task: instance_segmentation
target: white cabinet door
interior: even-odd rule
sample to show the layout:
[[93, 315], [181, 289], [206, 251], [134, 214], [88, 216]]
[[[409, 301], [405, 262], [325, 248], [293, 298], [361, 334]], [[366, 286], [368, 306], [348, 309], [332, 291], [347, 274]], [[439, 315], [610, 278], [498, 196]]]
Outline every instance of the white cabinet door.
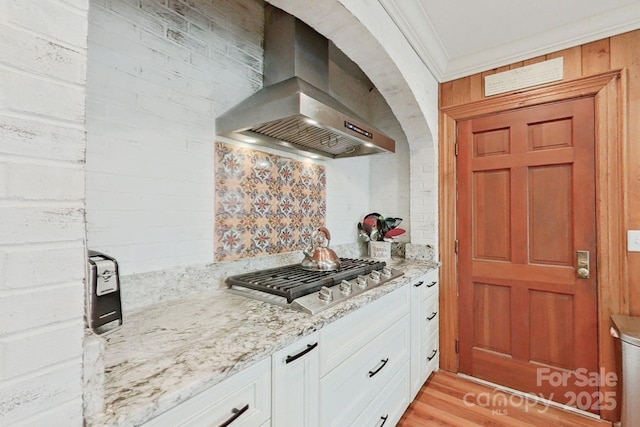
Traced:
[[272, 415], [272, 425], [279, 427], [317, 427], [319, 423], [319, 334], [316, 332], [277, 352], [272, 357], [272, 370], [273, 374], [272, 399], [273, 408]]

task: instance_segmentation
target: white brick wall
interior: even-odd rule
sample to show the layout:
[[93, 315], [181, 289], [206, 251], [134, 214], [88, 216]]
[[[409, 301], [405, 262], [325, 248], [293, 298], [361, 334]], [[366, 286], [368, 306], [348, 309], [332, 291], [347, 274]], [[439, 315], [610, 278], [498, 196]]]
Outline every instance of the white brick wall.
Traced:
[[326, 225], [332, 236], [331, 244], [335, 245], [355, 242], [357, 238], [357, 222], [362, 220], [363, 216], [370, 211], [370, 196], [369, 192], [370, 174], [370, 157], [360, 157], [359, 158], [341, 159], [332, 160], [323, 163], [327, 171], [327, 218]]
[[388, 154], [378, 155], [371, 158], [370, 186], [371, 202], [371, 210], [386, 216], [399, 217], [404, 219], [400, 226], [408, 232], [397, 239], [399, 241], [408, 241], [411, 234], [410, 199], [409, 172], [410, 168], [409, 147], [407, 138], [395, 116], [384, 99], [376, 89], [370, 93], [370, 102], [372, 119], [380, 128], [384, 128], [386, 133], [396, 141], [396, 149], [395, 154]]
[[89, 247], [109, 253], [118, 259], [123, 275], [213, 261], [213, 149], [215, 116], [262, 87], [262, 56], [263, 4], [256, 0], [223, 2], [168, 0], [103, 0], [92, 4], [89, 19], [87, 138], [87, 214]]
[[[239, 0], [224, 2], [169, 0], [103, 0], [92, 3], [89, 18], [89, 39], [87, 97], [87, 235], [89, 248], [108, 252], [119, 260], [122, 275], [213, 262], [213, 149], [215, 117], [262, 87], [262, 61], [263, 3], [256, 0]], [[323, 162], [327, 168], [327, 224], [333, 234], [335, 244], [355, 242], [356, 224], [369, 210], [369, 158]], [[369, 96], [367, 87], [360, 85], [332, 62], [331, 73], [334, 94], [351, 91], [349, 107], [367, 116]]]
[[6, 0], [0, 2], [0, 425], [61, 426], [82, 426], [81, 379], [84, 290], [83, 286], [85, 221], [84, 216], [84, 153], [85, 147], [84, 124], [87, 20], [87, 2], [68, 0]]

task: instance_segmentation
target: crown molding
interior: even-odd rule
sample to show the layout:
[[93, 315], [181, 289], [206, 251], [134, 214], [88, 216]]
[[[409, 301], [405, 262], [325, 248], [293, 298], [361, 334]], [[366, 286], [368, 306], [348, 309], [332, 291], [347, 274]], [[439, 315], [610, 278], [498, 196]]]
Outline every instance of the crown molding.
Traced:
[[[636, 2], [560, 27], [528, 37], [519, 39], [472, 54], [454, 58], [449, 56], [420, 1], [402, 2], [396, 0], [378, 0], [395, 23], [414, 50], [439, 82], [449, 81], [517, 62], [598, 40], [640, 28], [640, 2]], [[398, 7], [401, 2], [402, 8]]]
[[[428, 16], [420, 2], [411, 2], [403, 3], [402, 11], [398, 6], [400, 2], [392, 0], [379, 0], [380, 4], [396, 25], [415, 52], [425, 65], [431, 72], [437, 81], [441, 81], [448, 64], [449, 58], [445, 49]], [[420, 30], [420, 35], [415, 31]]]
[[[566, 26], [508, 43], [474, 54], [450, 60], [447, 64], [446, 70], [442, 75], [442, 81], [447, 81], [521, 61], [542, 55], [577, 46], [640, 28], [640, 3], [634, 3], [599, 15], [575, 22]], [[590, 30], [585, 33], [585, 29]]]

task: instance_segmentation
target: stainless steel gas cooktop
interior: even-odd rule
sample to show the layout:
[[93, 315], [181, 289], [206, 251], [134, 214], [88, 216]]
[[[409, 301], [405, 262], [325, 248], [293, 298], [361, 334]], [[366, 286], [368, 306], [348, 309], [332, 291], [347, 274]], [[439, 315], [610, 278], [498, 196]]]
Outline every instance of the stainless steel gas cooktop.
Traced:
[[368, 260], [340, 258], [341, 268], [336, 271], [322, 271], [314, 272], [303, 270], [299, 263], [281, 267], [233, 276], [225, 280], [231, 292], [311, 314], [315, 314], [336, 304], [374, 288], [403, 275], [401, 271], [389, 268], [384, 262]]

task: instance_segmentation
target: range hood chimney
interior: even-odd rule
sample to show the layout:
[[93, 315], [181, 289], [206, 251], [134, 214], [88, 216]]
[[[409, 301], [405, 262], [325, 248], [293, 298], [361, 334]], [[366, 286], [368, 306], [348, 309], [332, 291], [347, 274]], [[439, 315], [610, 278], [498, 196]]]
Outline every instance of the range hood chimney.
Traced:
[[395, 152], [395, 142], [334, 98], [329, 93], [329, 41], [303, 22], [277, 8], [265, 4], [265, 17], [264, 88], [220, 116], [216, 120], [216, 134], [241, 141], [274, 147], [306, 156], [337, 158], [358, 156], [386, 152]]

